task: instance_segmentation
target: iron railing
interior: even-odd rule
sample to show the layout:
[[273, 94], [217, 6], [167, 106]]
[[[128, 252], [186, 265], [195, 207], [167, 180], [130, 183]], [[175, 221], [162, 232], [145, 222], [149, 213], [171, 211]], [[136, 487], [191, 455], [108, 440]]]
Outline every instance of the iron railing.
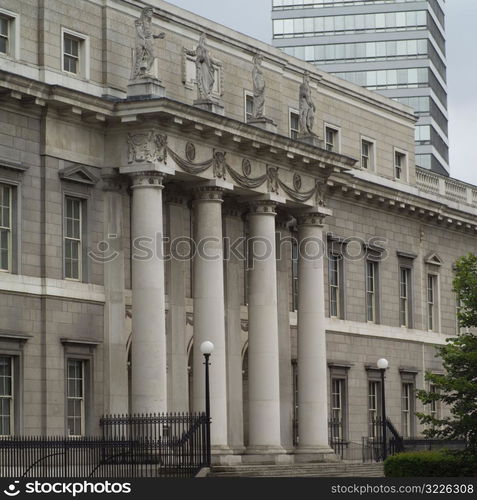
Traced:
[[386, 419], [386, 427], [388, 431], [385, 444], [386, 448], [386, 453], [384, 449], [383, 436], [383, 422], [381, 418], [378, 418], [369, 423], [369, 435], [362, 438], [363, 454], [363, 462], [368, 462], [373, 461], [378, 462], [384, 460], [384, 455], [389, 456], [404, 451], [403, 439], [398, 432], [389, 418]]
[[108, 416], [101, 419], [102, 437], [21, 437], [17, 436], [0, 439], [0, 477], [74, 477], [78, 478], [91, 477], [131, 478], [138, 477], [194, 477], [201, 468], [210, 466], [207, 435], [210, 431], [210, 423], [205, 414], [165, 414], [159, 415]]
[[208, 435], [210, 431], [210, 424], [205, 413], [197, 414], [176, 413], [170, 414], [137, 415], [115, 415], [103, 417], [100, 421], [104, 441], [129, 440], [140, 440], [143, 445], [140, 454], [129, 455], [128, 460], [139, 463], [146, 467], [157, 467], [158, 476], [181, 476], [182, 472], [187, 476], [193, 476], [203, 467], [210, 467], [210, 454], [208, 450]]
[[361, 442], [356, 442], [352, 441], [347, 438], [346, 427], [342, 420], [333, 419], [328, 421], [329, 437], [329, 445], [334, 450], [335, 454], [345, 461], [358, 462], [363, 460], [363, 446]]

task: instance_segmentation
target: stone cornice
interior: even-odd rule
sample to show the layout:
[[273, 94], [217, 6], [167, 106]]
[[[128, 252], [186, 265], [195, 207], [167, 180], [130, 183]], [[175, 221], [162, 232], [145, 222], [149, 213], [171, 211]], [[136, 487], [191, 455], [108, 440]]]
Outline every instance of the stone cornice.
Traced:
[[141, 100], [112, 101], [56, 85], [50, 85], [6, 72], [0, 71], [0, 91], [6, 99], [26, 107], [44, 109], [48, 107], [55, 109], [64, 117], [76, 117], [88, 123], [108, 124], [109, 128], [126, 126], [148, 120], [155, 121], [159, 118], [164, 125], [178, 129], [185, 135], [197, 134], [202, 138], [215, 139], [221, 143], [229, 142], [231, 146], [239, 147], [242, 151], [247, 150], [252, 154], [266, 159], [271, 163], [289, 163], [295, 169], [311, 173], [320, 171], [326, 168], [330, 170], [345, 171], [353, 167], [358, 161], [354, 158], [333, 152], [297, 141], [286, 136], [264, 130], [235, 119], [226, 117], [200, 109], [194, 106], [165, 98]]
[[29, 166], [24, 164], [24, 163], [0, 158], [0, 168], [4, 168], [15, 171], [21, 173], [22, 173], [26, 172], [29, 168]]
[[477, 236], [477, 209], [465, 206], [466, 210], [458, 209], [457, 205], [444, 199], [438, 200], [413, 186], [392, 182], [380, 183], [383, 179], [377, 175], [372, 181], [354, 176], [354, 172], [332, 174], [327, 181], [327, 198], [339, 196], [349, 200], [354, 203], [363, 203], [374, 206], [382, 210], [387, 210], [399, 213], [400, 215], [418, 218], [430, 224], [441, 225], [448, 228], [468, 231], [473, 235]]
[[240, 121], [203, 110], [193, 106], [165, 98], [142, 101], [125, 101], [117, 103], [114, 115], [118, 121], [118, 125], [141, 121], [161, 119], [161, 123], [174, 126], [186, 132], [194, 131], [205, 137], [215, 137], [222, 143], [226, 141], [240, 145], [241, 149], [247, 149], [263, 156], [269, 156], [270, 163], [277, 162], [292, 161], [294, 165], [301, 164], [307, 170], [319, 167], [333, 167], [340, 171], [345, 171], [356, 165], [356, 159], [297, 141], [288, 137], [261, 129]]

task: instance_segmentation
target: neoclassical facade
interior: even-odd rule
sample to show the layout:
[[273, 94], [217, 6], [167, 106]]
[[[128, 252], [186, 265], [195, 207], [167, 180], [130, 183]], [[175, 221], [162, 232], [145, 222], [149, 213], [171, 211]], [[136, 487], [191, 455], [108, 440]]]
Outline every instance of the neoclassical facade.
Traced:
[[[260, 42], [161, 1], [87, 0], [74, 6], [62, 0], [41, 4], [28, 0], [4, 0], [0, 9], [0, 122], [0, 435], [95, 435], [102, 414], [204, 411], [203, 343], [207, 339], [216, 346], [211, 357], [212, 450], [217, 460], [303, 460], [330, 455], [328, 421], [339, 422], [341, 439], [357, 444], [372, 431], [371, 421], [380, 415], [380, 375], [375, 362], [383, 356], [390, 361], [386, 377], [387, 413], [403, 436], [417, 436], [421, 431], [414, 413], [423, 409], [414, 391], [427, 386], [425, 372], [443, 370], [434, 349], [457, 332], [455, 296], [452, 291], [453, 265], [457, 258], [477, 248], [477, 188], [414, 167], [414, 118], [410, 108], [325, 73]], [[427, 411], [446, 411], [436, 406]]]

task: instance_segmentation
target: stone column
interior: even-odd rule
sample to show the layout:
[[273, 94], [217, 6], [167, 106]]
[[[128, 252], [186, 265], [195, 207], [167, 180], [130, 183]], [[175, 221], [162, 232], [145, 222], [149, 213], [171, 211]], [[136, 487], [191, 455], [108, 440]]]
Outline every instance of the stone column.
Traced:
[[105, 171], [102, 175], [103, 182], [104, 210], [104, 239], [108, 244], [107, 250], [97, 256], [104, 261], [104, 284], [106, 300], [104, 310], [104, 329], [105, 333], [104, 354], [104, 413], [109, 414], [126, 414], [128, 409], [127, 353], [125, 348], [127, 340], [127, 335], [125, 329], [125, 316], [126, 312], [124, 291], [125, 285], [125, 266], [123, 240], [124, 236], [123, 227], [123, 196], [124, 190], [119, 175], [111, 169], [104, 169]]
[[249, 221], [250, 239], [249, 248], [252, 253], [249, 274], [249, 344], [248, 348], [249, 376], [249, 447], [247, 452], [251, 454], [271, 454], [284, 452], [281, 446], [280, 417], [279, 359], [277, 304], [276, 252], [275, 243], [275, 202], [271, 200], [253, 201], [250, 206]]
[[[240, 256], [244, 256], [245, 246], [243, 240], [236, 248], [235, 252], [229, 250], [225, 252], [225, 260], [224, 264], [225, 274], [226, 349], [227, 375], [228, 417], [228, 424], [229, 446], [237, 453], [243, 453], [244, 449], [243, 428], [243, 399], [242, 348], [243, 344], [241, 326], [241, 308], [243, 297], [243, 284], [240, 279], [244, 266], [244, 261]], [[244, 236], [243, 223], [240, 211], [231, 206], [224, 209], [224, 236], [232, 246]]]
[[326, 336], [325, 327], [323, 262], [324, 247], [322, 234], [324, 217], [331, 214], [331, 210], [320, 207], [315, 207], [298, 216], [299, 253], [298, 340], [298, 422], [299, 446], [297, 451], [302, 457], [297, 456], [298, 460], [316, 459], [316, 455], [333, 453], [328, 444], [328, 410]]
[[190, 217], [186, 197], [180, 193], [168, 189], [166, 195], [166, 216], [169, 241], [169, 252], [173, 254], [166, 262], [166, 287], [169, 305], [166, 321], [168, 356], [168, 407], [171, 412], [188, 411], [189, 402], [188, 395], [187, 349], [186, 334], [186, 266], [190, 265], [185, 255], [179, 255], [180, 252], [185, 252], [184, 246], [176, 245], [177, 242], [182, 241], [186, 233], [185, 228], [185, 220]]
[[214, 452], [228, 447], [227, 417], [226, 363], [223, 254], [222, 221], [222, 204], [223, 182], [211, 181], [196, 189], [194, 207], [194, 238], [196, 246], [196, 254], [194, 259], [193, 284], [194, 319], [193, 404], [195, 411], [205, 411], [205, 389], [204, 358], [199, 345], [208, 340], [214, 344], [214, 350], [210, 358], [210, 390], [211, 404], [210, 408], [212, 425], [211, 430], [211, 442]]
[[166, 357], [164, 265], [162, 250], [163, 220], [162, 193], [163, 186], [162, 182], [164, 173], [152, 170], [132, 173], [132, 216], [131, 225], [132, 253], [132, 386], [132, 413], [167, 412], [167, 380]]
[[277, 248], [277, 290], [278, 316], [279, 354], [280, 386], [281, 426], [281, 436], [282, 446], [288, 450], [293, 450], [293, 391], [292, 358], [290, 336], [290, 312], [292, 283], [291, 279], [292, 251], [291, 235], [287, 223], [289, 218], [283, 218], [279, 217], [277, 221], [277, 231], [281, 243], [280, 248]]

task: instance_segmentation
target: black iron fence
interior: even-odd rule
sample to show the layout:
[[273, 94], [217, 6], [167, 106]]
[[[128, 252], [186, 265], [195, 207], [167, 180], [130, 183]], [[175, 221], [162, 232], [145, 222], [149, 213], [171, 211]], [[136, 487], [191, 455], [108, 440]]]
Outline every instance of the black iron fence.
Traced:
[[369, 423], [369, 435], [362, 438], [360, 442], [355, 442], [348, 440], [344, 422], [340, 420], [331, 420], [328, 422], [329, 436], [329, 443], [335, 452], [342, 460], [349, 461], [378, 462], [384, 460], [384, 455], [388, 456], [403, 451], [403, 440], [390, 420], [386, 418], [386, 449], [384, 449], [383, 436], [383, 422], [380, 418]]
[[398, 432], [389, 418], [386, 419], [385, 423], [387, 431], [386, 434], [386, 442], [383, 442], [383, 420], [379, 418], [369, 423], [369, 435], [362, 438], [363, 454], [363, 462], [376, 462], [383, 461], [385, 457], [404, 451], [403, 439]]
[[363, 461], [363, 446], [361, 442], [354, 442], [347, 439], [346, 430], [343, 420], [331, 420], [328, 422], [329, 436], [329, 442], [330, 446], [341, 459], [345, 461], [358, 462]]
[[0, 440], [0, 477], [103, 477], [117, 478], [152, 477], [194, 477], [202, 467], [209, 466], [207, 439], [210, 428], [209, 422], [205, 414], [165, 414], [159, 415], [108, 416], [101, 419], [102, 437], [11, 437]]

